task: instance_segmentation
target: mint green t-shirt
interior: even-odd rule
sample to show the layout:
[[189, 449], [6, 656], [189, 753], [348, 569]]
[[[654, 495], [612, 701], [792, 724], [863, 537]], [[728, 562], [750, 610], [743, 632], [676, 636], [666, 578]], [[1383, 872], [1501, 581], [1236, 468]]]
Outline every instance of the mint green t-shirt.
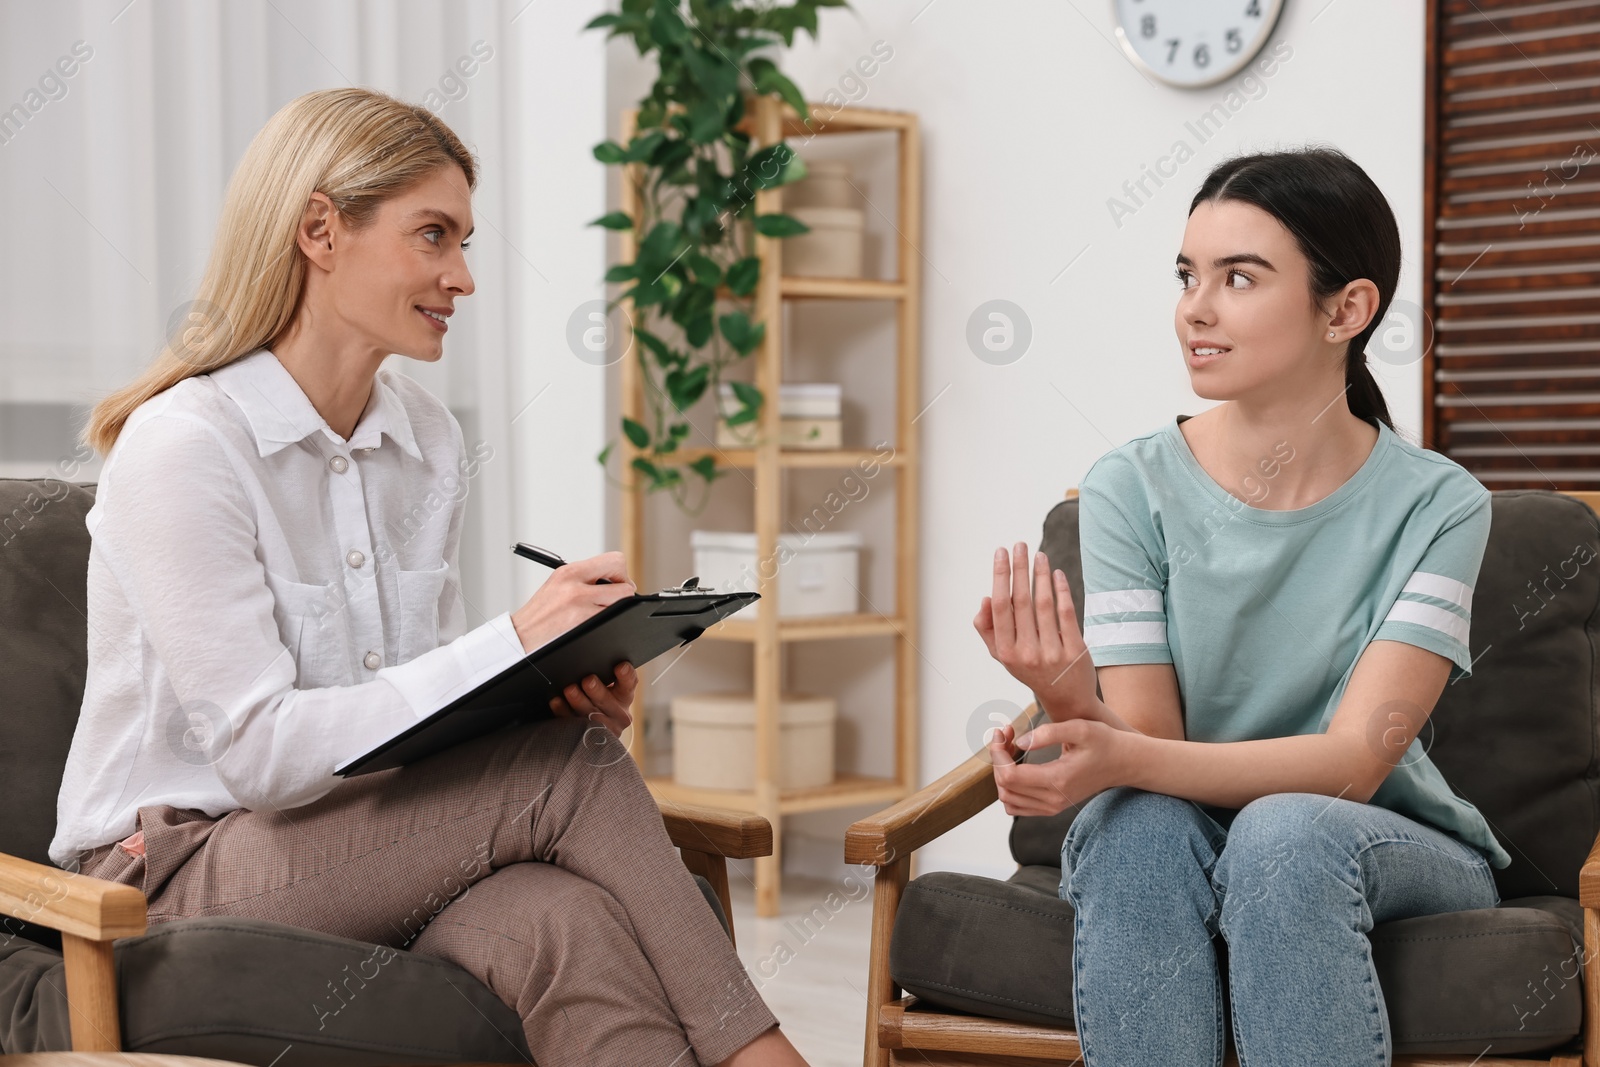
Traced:
[[[1378, 441], [1359, 470], [1329, 496], [1305, 508], [1278, 511], [1253, 505], [1271, 501], [1273, 479], [1296, 460], [1292, 441], [1280, 442], [1241, 479], [1249, 504], [1226, 491], [1202, 468], [1179, 429], [1182, 415], [1098, 458], [1080, 482], [1079, 509], [1085, 640], [1094, 664], [1173, 663], [1183, 703], [1185, 736], [1190, 741], [1227, 742], [1325, 732], [1362, 651], [1375, 639], [1396, 640], [1419, 646], [1452, 660], [1451, 682], [1472, 673], [1468, 644], [1471, 600], [1490, 530], [1490, 492], [1465, 469], [1443, 455], [1411, 445], [1380, 421]], [[1431, 728], [1426, 726], [1369, 801], [1444, 831], [1483, 851], [1495, 869], [1512, 862], [1476, 806], [1455, 793], [1426, 753]], [[1382, 755], [1384, 738], [1378, 732], [1373, 747]]]

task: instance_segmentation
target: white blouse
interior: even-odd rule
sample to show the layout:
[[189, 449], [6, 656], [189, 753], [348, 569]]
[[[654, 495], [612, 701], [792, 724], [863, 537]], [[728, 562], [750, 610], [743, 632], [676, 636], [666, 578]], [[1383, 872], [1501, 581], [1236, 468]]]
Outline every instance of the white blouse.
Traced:
[[92, 538], [87, 580], [88, 670], [82, 709], [65, 768], [50, 859], [63, 867], [86, 850], [132, 835], [139, 806], [164, 803], [216, 816], [233, 809], [286, 809], [315, 801], [341, 782], [333, 767], [373, 747], [521, 659], [525, 651], [506, 611], [468, 632], [457, 557], [469, 483], [484, 455], [468, 456], [459, 422], [441, 401], [406, 375], [380, 368], [366, 409], [348, 442], [331, 429], [273, 352], [262, 349], [163, 391], [134, 410], [105, 463], [86, 523]]

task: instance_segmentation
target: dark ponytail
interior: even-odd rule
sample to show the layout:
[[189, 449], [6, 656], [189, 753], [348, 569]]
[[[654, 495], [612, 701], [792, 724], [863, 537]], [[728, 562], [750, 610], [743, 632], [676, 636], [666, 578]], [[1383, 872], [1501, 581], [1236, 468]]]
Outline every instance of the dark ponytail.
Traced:
[[1397, 221], [1383, 194], [1363, 169], [1336, 148], [1310, 147], [1291, 151], [1245, 155], [1222, 162], [1210, 172], [1191, 202], [1190, 212], [1206, 201], [1237, 201], [1253, 205], [1273, 216], [1292, 234], [1310, 266], [1310, 286], [1316, 307], [1355, 279], [1370, 279], [1379, 291], [1379, 305], [1369, 325], [1349, 341], [1346, 362], [1347, 403], [1351, 412], [1371, 424], [1380, 421], [1395, 430], [1386, 401], [1366, 362], [1366, 346], [1381, 324], [1395, 295], [1401, 263], [1401, 244]]

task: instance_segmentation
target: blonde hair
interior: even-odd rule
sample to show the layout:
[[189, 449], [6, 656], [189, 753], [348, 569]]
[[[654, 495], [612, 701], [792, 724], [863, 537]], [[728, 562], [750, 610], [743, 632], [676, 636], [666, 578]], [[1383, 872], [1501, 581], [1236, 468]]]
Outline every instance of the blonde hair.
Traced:
[[312, 192], [323, 192], [350, 227], [359, 230], [371, 222], [380, 204], [443, 166], [458, 165], [464, 172], [469, 190], [476, 187], [476, 161], [455, 134], [430, 111], [368, 88], [350, 87], [309, 92], [284, 105], [251, 140], [230, 181], [208, 264], [193, 302], [173, 326], [153, 363], [136, 380], [96, 402], [80, 439], [106, 457], [130, 415], [146, 400], [192, 376], [207, 373], [277, 340], [291, 323], [301, 296], [307, 265], [295, 237]]

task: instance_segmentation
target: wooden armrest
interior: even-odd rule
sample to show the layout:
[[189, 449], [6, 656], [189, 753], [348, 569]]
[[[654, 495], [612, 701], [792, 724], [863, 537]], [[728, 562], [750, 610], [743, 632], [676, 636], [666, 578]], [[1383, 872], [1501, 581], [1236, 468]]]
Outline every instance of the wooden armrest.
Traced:
[[669, 838], [675, 846], [690, 851], [729, 858], [751, 858], [769, 856], [773, 854], [773, 830], [769, 821], [760, 815], [664, 800], [658, 800]]
[[[975, 815], [997, 799], [997, 788], [987, 750], [981, 751], [933, 783], [880, 812], [851, 824], [845, 835], [845, 859], [848, 864], [884, 866], [915, 851]], [[1037, 705], [1030, 705], [1012, 724], [1018, 737], [1030, 728]]]
[[1581, 869], [1579, 882], [1580, 904], [1586, 908], [1600, 908], [1600, 836], [1597, 837]]
[[92, 941], [108, 941], [146, 933], [146, 899], [137, 888], [48, 866], [0, 853], [0, 914]]

